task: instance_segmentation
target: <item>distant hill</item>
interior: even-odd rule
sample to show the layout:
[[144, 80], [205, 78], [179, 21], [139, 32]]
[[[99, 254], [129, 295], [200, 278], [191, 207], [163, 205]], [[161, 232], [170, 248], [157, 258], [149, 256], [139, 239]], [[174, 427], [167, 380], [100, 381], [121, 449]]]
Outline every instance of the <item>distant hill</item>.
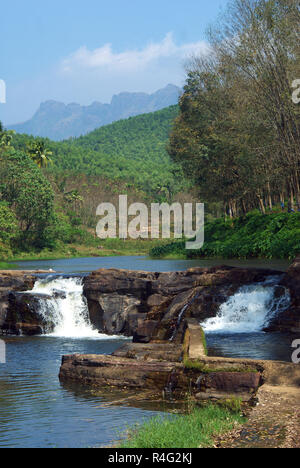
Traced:
[[66, 105], [64, 103], [53, 101], [48, 101], [41, 104], [39, 109], [32, 118], [26, 122], [9, 126], [9, 128], [19, 133], [25, 133], [29, 135], [49, 138], [55, 141], [62, 140], [87, 134], [95, 129], [116, 121], [141, 114], [153, 112], [178, 103], [179, 94], [181, 90], [176, 86], [170, 84], [153, 94], [139, 93], [129, 93], [125, 92], [113, 97], [110, 104], [104, 104], [96, 102], [88, 106], [84, 106], [74, 103]]
[[101, 127], [85, 136], [71, 140], [49, 143], [49, 147], [53, 153], [53, 163], [52, 170], [61, 172], [104, 176], [112, 180], [123, 180], [151, 195], [160, 191], [164, 187], [169, 194], [180, 190], [183, 179], [182, 170], [172, 162], [166, 150], [169, 134], [174, 120], [178, 114], [180, 108], [176, 105], [151, 113], [144, 114], [115, 122], [109, 125]]
[[[53, 165], [48, 166], [47, 172], [60, 177], [68, 176], [69, 178], [76, 177], [81, 174], [88, 177], [103, 177], [115, 183], [121, 182], [140, 190], [152, 199], [169, 197], [173, 194], [185, 189], [187, 184], [183, 176], [181, 168], [172, 162], [166, 148], [170, 131], [174, 121], [180, 111], [178, 105], [174, 105], [153, 113], [144, 114], [115, 122], [109, 125], [101, 127], [82, 137], [57, 142], [46, 140], [46, 145], [52, 152]], [[17, 133], [14, 137], [14, 146], [19, 149], [25, 149], [30, 137]]]

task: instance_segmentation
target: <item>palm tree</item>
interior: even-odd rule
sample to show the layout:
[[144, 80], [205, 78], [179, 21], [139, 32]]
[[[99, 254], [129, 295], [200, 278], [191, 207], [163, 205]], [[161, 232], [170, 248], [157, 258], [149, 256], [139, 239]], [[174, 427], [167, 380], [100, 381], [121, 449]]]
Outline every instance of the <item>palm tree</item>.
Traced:
[[0, 122], [0, 149], [5, 150], [9, 147], [11, 146], [11, 142], [15, 133], [15, 131], [11, 130], [9, 131], [5, 130], [5, 129], [1, 121]]
[[42, 140], [34, 140], [36, 141], [30, 143], [28, 146], [28, 153], [31, 158], [40, 168], [49, 166], [48, 165], [48, 164], [52, 164], [52, 160], [49, 156], [53, 153], [47, 149], [44, 141]]

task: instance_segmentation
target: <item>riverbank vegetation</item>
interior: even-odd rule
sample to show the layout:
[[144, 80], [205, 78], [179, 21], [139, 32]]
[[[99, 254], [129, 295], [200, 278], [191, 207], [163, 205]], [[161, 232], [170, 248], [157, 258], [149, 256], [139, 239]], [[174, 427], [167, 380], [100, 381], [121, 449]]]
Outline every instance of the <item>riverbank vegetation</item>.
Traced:
[[258, 258], [258, 257], [271, 259], [280, 258], [294, 258], [300, 250], [300, 213], [288, 213], [282, 212], [262, 214], [258, 211], [254, 211], [242, 217], [234, 219], [219, 219], [205, 224], [205, 242], [203, 247], [198, 250], [187, 250], [185, 247], [185, 240], [175, 240], [163, 245], [157, 246], [150, 250], [150, 256], [154, 258], [194, 258], [209, 257], [232, 258]]
[[20, 261], [45, 260], [49, 260], [75, 258], [102, 257], [117, 256], [148, 256], [150, 250], [162, 245], [162, 240], [138, 240], [126, 239], [125, 241], [122, 239], [111, 239], [101, 240], [96, 238], [90, 245], [82, 243], [75, 243], [61, 244], [53, 249], [45, 248], [41, 250], [15, 250], [6, 260], [16, 262]]
[[245, 418], [241, 415], [241, 411], [237, 407], [234, 412], [224, 407], [210, 404], [201, 408], [194, 408], [188, 415], [170, 415], [165, 417], [161, 416], [155, 417], [139, 426], [129, 429], [127, 439], [119, 445], [122, 448], [207, 448], [214, 446], [214, 438], [231, 430], [236, 426], [245, 423]]
[[119, 194], [127, 194], [129, 203], [140, 201], [146, 203], [153, 201], [167, 201], [187, 185], [183, 178], [181, 168], [172, 163], [166, 149], [166, 145], [172, 122], [178, 111], [177, 105], [161, 111], [129, 119], [101, 128], [82, 138], [56, 143], [46, 139], [36, 138], [25, 135], [17, 135], [0, 127], [0, 260], [49, 259], [82, 256], [131, 255], [147, 254], [150, 248], [157, 245], [157, 241], [140, 241], [112, 239], [101, 240], [96, 237], [95, 227], [97, 223], [96, 208], [100, 203], [109, 201], [117, 206]]
[[[60, 142], [54, 142], [48, 139], [35, 138], [24, 135], [15, 135], [13, 139], [14, 146], [22, 151], [32, 144], [44, 142], [50, 152], [53, 163], [47, 167], [46, 175], [60, 188], [64, 188], [71, 183], [71, 179], [75, 177], [80, 188], [85, 189], [84, 184], [92, 185], [97, 183], [98, 189], [98, 198], [102, 193], [102, 184], [111, 185], [115, 191], [119, 190], [133, 191], [144, 199], [154, 201], [170, 201], [176, 193], [186, 189], [187, 183], [184, 178], [180, 165], [172, 162], [166, 150], [169, 135], [173, 122], [179, 111], [178, 106], [171, 106], [160, 111], [141, 115], [116, 122], [98, 129], [84, 136]], [[79, 180], [78, 175], [84, 178], [84, 183]], [[98, 199], [98, 204], [105, 200]]]

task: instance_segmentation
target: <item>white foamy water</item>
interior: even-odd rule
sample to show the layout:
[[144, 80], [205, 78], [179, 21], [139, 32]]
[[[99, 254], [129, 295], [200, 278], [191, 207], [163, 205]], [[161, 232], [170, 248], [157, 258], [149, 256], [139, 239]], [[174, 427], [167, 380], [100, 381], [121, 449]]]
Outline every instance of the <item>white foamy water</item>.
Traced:
[[268, 325], [270, 321], [279, 311], [287, 308], [290, 302], [290, 297], [286, 290], [284, 294], [277, 297], [276, 293], [275, 278], [267, 280], [265, 283], [245, 286], [242, 287], [221, 306], [216, 317], [208, 319], [201, 324], [205, 332], [232, 333], [250, 333], [262, 331]]
[[41, 297], [38, 299], [39, 303], [39, 314], [48, 322], [54, 324], [54, 331], [50, 333], [45, 329], [45, 334], [58, 337], [81, 338], [109, 339], [118, 337], [114, 337], [101, 334], [93, 327], [90, 321], [87, 304], [83, 294], [83, 289], [82, 278], [77, 277], [69, 278], [59, 278], [48, 278], [37, 281], [31, 293], [45, 295], [45, 298]]

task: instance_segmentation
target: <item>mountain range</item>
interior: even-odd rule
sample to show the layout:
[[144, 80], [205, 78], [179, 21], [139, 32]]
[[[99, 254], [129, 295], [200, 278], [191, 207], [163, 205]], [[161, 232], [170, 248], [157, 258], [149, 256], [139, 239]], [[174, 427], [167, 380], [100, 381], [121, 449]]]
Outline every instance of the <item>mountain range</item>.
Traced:
[[103, 104], [99, 102], [95, 102], [88, 106], [82, 106], [76, 103], [66, 104], [55, 101], [47, 101], [41, 104], [39, 108], [32, 118], [26, 122], [9, 126], [9, 129], [14, 130], [18, 133], [24, 133], [35, 136], [46, 137], [56, 141], [63, 140], [73, 137], [78, 137], [86, 134], [100, 127], [122, 119], [156, 111], [178, 103], [178, 99], [182, 89], [174, 85], [170, 84], [163, 88], [152, 94], [123, 92], [113, 97], [110, 104]]

